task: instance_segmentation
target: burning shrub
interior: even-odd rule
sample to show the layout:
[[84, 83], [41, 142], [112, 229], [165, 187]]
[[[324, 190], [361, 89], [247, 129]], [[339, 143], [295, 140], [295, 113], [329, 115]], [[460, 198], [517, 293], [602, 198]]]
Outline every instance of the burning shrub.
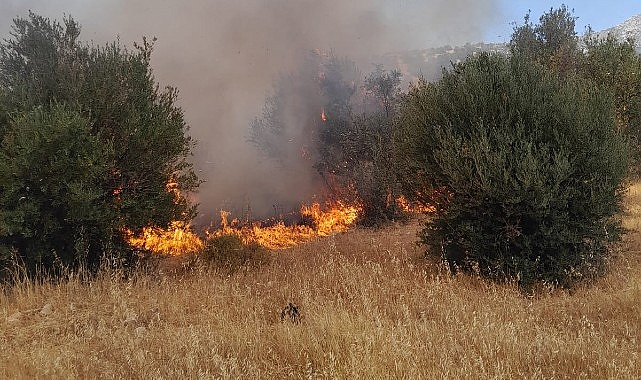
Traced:
[[[422, 234], [422, 242], [430, 246], [431, 253], [455, 264], [464, 270], [478, 270], [482, 275], [496, 279], [514, 278], [525, 288], [539, 281], [566, 286], [602, 273], [609, 255], [609, 245], [621, 237], [620, 223], [616, 216], [621, 209], [624, 179], [627, 172], [627, 141], [614, 126], [612, 99], [598, 86], [569, 78], [562, 82], [546, 69], [515, 56], [511, 58], [483, 54], [456, 65], [436, 84], [420, 83], [412, 89], [404, 101], [398, 138], [398, 159], [406, 194], [414, 194], [422, 204], [435, 203], [436, 210]], [[432, 202], [440, 193], [443, 199]]]
[[264, 248], [256, 242], [243, 242], [242, 238], [238, 234], [230, 233], [209, 238], [199, 255], [205, 262], [210, 263], [217, 267], [233, 272], [243, 267], [258, 267], [269, 262], [270, 258], [268, 250]]
[[397, 188], [392, 162], [392, 131], [400, 93], [401, 73], [395, 70], [387, 72], [380, 66], [363, 81], [359, 70], [353, 62], [330, 55], [311, 54], [299, 74], [280, 77], [275, 83], [273, 94], [266, 99], [262, 115], [251, 123], [250, 141], [268, 157], [279, 162], [285, 171], [311, 173], [319, 193], [327, 194], [328, 198], [362, 206], [363, 217], [360, 222], [372, 225], [400, 217], [403, 211], [396, 206]]
[[78, 40], [81, 28], [72, 18], [66, 18], [62, 24], [31, 13], [28, 19], [16, 19], [11, 38], [0, 43], [0, 140], [2, 144], [2, 161], [0, 171], [0, 251], [17, 253], [32, 272], [38, 265], [45, 272], [56, 262], [68, 267], [82, 264], [96, 269], [100, 257], [107, 252], [128, 260], [135, 258], [135, 249], [128, 244], [126, 232], [141, 233], [144, 227], [167, 227], [173, 221], [188, 221], [195, 211], [185, 195], [199, 183], [187, 159], [192, 145], [182, 111], [176, 104], [177, 91], [171, 88], [160, 90], [152, 74], [150, 59], [153, 46], [146, 39], [131, 52], [114, 42], [101, 48], [82, 44]]

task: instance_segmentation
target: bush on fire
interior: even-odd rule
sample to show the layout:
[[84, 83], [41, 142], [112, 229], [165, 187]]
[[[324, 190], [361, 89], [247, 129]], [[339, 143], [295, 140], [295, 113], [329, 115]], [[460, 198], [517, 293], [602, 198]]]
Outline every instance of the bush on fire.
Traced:
[[[99, 48], [78, 42], [80, 27], [72, 18], [66, 18], [62, 24], [31, 13], [28, 18], [14, 20], [12, 36], [0, 44], [0, 263], [4, 268], [14, 260], [21, 261], [29, 271], [55, 272], [56, 268], [80, 266], [96, 268], [102, 256], [107, 255], [128, 261], [136, 256], [126, 241], [126, 230], [137, 232], [146, 226], [166, 227], [171, 220], [187, 220], [193, 215], [193, 208], [182, 194], [197, 187], [198, 181], [187, 159], [193, 144], [187, 135], [182, 110], [175, 104], [177, 92], [171, 88], [160, 90], [153, 77], [150, 62], [152, 44], [145, 40], [131, 51], [114, 42]], [[168, 182], [183, 193], [167, 191]]]
[[569, 287], [579, 280], [592, 278], [605, 270], [611, 243], [617, 241], [621, 234], [620, 222], [615, 215], [622, 209], [623, 182], [627, 174], [628, 142], [615, 126], [612, 99], [607, 91], [592, 82], [569, 78], [562, 80], [549, 70], [518, 55], [510, 57], [482, 54], [454, 66], [436, 83], [420, 83], [412, 88], [403, 101], [397, 138], [397, 155], [404, 191], [420, 202], [436, 204], [436, 211], [422, 232], [422, 242], [430, 246], [430, 252], [462, 270], [473, 271], [497, 280], [513, 279], [526, 289], [540, 282]]

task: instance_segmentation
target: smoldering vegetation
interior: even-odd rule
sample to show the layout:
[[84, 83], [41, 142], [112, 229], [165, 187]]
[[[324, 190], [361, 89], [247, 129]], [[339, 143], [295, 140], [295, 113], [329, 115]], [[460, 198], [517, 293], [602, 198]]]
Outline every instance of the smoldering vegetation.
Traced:
[[[98, 44], [118, 38], [125, 44], [140, 40], [142, 35], [158, 37], [153, 59], [155, 74], [159, 82], [179, 87], [181, 104], [191, 128], [190, 134], [198, 141], [194, 162], [204, 183], [194, 198], [200, 205], [197, 223], [206, 224], [216, 219], [220, 208], [231, 210], [235, 215], [251, 213], [255, 217], [269, 217], [283, 210], [287, 211], [318, 193], [322, 180], [309, 161], [301, 158], [300, 144], [288, 144], [278, 148], [294, 156], [286, 164], [266, 158], [263, 152], [248, 142], [252, 120], [260, 116], [266, 99], [277, 95], [279, 78], [289, 77], [296, 90], [292, 92], [285, 121], [294, 141], [305, 139], [311, 123], [320, 117], [322, 103], [318, 88], [310, 79], [318, 75], [309, 64], [310, 53], [316, 50], [351, 60], [365, 73], [370, 72], [386, 53], [475, 41], [499, 19], [498, 0], [473, 1], [415, 0], [396, 2], [360, 0], [347, 2], [336, 0], [263, 1], [255, 0], [236, 2], [226, 0], [181, 2], [173, 1], [104, 1], [90, 2], [54, 0], [49, 2], [9, 1], [0, 5], [0, 29], [7, 34], [11, 17], [26, 14], [28, 10], [53, 18], [70, 15], [82, 25], [84, 38]], [[388, 57], [387, 66], [398, 63]], [[309, 80], [295, 84], [296, 79]]]

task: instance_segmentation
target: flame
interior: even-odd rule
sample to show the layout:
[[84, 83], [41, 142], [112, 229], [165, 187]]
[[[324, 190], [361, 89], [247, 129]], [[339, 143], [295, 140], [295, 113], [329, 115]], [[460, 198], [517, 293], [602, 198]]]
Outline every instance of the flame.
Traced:
[[326, 210], [322, 210], [320, 203], [315, 202], [310, 205], [303, 205], [300, 211], [301, 215], [308, 217], [313, 221], [313, 227], [305, 225], [296, 225], [286, 226], [282, 221], [270, 226], [262, 226], [259, 221], [250, 226], [240, 226], [237, 219], [228, 222], [229, 212], [221, 211], [221, 227], [208, 235], [212, 237], [228, 234], [236, 234], [246, 243], [255, 242], [269, 249], [275, 250], [288, 248], [313, 238], [327, 236], [337, 232], [345, 232], [355, 223], [361, 211], [361, 207], [356, 205], [347, 205], [341, 202], [330, 202], [326, 204]]
[[396, 199], [397, 205], [404, 211], [408, 213], [431, 213], [436, 211], [435, 206], [431, 205], [425, 205], [414, 203], [409, 202], [406, 197], [402, 195]]
[[189, 225], [179, 221], [173, 221], [168, 229], [148, 227], [144, 228], [141, 236], [134, 236], [130, 231], [126, 231], [129, 243], [136, 248], [149, 250], [155, 253], [175, 256], [198, 251], [203, 247], [203, 242], [191, 229]]
[[[241, 225], [237, 219], [229, 220], [231, 213], [223, 210], [220, 211], [221, 222], [220, 227], [212, 233], [205, 231], [209, 238], [226, 234], [235, 234], [241, 237], [245, 243], [255, 242], [269, 249], [281, 249], [288, 248], [315, 237], [329, 236], [333, 233], [347, 231], [356, 221], [361, 211], [361, 207], [357, 205], [348, 205], [339, 201], [326, 203], [324, 211], [319, 203], [315, 202], [310, 205], [303, 205], [300, 210], [300, 215], [311, 220], [311, 225], [286, 225], [281, 221], [271, 226], [262, 226], [260, 222], [256, 222], [251, 225]], [[167, 229], [145, 227], [140, 235], [134, 235], [130, 229], [124, 229], [127, 240], [134, 247], [150, 251], [155, 253], [175, 256], [199, 251], [203, 248], [204, 242], [198, 235], [193, 232], [189, 224], [179, 221], [173, 221]], [[178, 198], [180, 194], [178, 182], [171, 180], [166, 185], [166, 190]], [[113, 192], [118, 197], [122, 190], [118, 189]], [[325, 114], [323, 109], [322, 118]]]
[[325, 122], [327, 121], [327, 117], [324, 109], [322, 109], [321, 115], [321, 119], [324, 123]]
[[327, 236], [336, 232], [345, 232], [353, 225], [358, 218], [361, 210], [361, 206], [347, 205], [340, 201], [328, 204], [328, 210], [322, 211], [319, 203], [315, 202], [310, 206], [302, 206], [301, 210], [301, 214], [312, 218], [316, 227], [316, 232], [318, 236]]

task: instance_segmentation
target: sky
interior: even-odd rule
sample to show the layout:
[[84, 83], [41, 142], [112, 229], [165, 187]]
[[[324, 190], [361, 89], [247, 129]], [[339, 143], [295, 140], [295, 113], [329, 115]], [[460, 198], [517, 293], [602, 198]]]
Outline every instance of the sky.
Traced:
[[505, 42], [509, 41], [513, 28], [513, 23], [522, 24], [524, 15], [531, 9], [532, 21], [538, 21], [538, 17], [552, 8], [557, 8], [564, 3], [570, 10], [574, 10], [574, 15], [578, 18], [576, 22], [576, 32], [582, 34], [586, 26], [590, 25], [594, 31], [599, 31], [617, 25], [634, 15], [641, 14], [641, 0], [569, 0], [559, 1], [537, 0], [500, 0], [498, 4], [499, 20], [496, 24], [490, 26], [484, 34], [484, 41], [489, 42]]
[[[82, 27], [81, 40], [101, 44], [118, 39], [127, 47], [144, 36], [158, 38], [151, 61], [156, 79], [161, 85], [172, 85], [179, 89], [179, 101], [190, 127], [190, 133], [198, 143], [193, 160], [199, 176], [206, 181], [195, 196], [199, 203], [202, 220], [213, 220], [221, 208], [234, 210], [249, 204], [258, 216], [268, 216], [277, 207], [286, 209], [315, 195], [318, 173], [308, 165], [310, 170], [292, 172], [267, 161], [247, 142], [250, 123], [260, 112], [277, 76], [298, 71], [309, 51], [317, 49], [354, 60], [364, 73], [372, 72], [375, 58], [387, 53], [448, 45], [455, 46], [471, 42], [504, 42], [509, 40], [515, 22], [522, 23], [524, 15], [531, 9], [533, 22], [551, 7], [558, 8], [562, 2], [511, 0], [0, 0], [0, 36], [7, 37], [14, 16], [26, 17], [29, 10], [58, 21], [65, 15], [71, 15]], [[597, 31], [620, 23], [631, 16], [641, 13], [641, 0], [564, 0], [570, 9], [574, 9], [580, 34], [588, 23]], [[294, 126], [305, 122], [304, 112], [298, 117], [294, 113], [288, 122]], [[321, 114], [320, 105], [309, 112]]]

